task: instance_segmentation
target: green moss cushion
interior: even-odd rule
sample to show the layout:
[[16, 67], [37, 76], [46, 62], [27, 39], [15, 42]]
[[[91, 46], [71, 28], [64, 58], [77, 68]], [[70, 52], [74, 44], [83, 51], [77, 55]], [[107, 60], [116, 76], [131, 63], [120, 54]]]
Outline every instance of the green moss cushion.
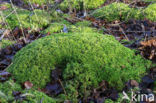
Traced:
[[11, 4], [7, 3], [3, 2], [5, 3], [0, 4], [0, 7], [5, 7], [7, 9], [11, 8]]
[[84, 5], [85, 10], [86, 9], [93, 9], [98, 7], [102, 5], [102, 3], [103, 5], [106, 0], [65, 0], [60, 4], [60, 8], [63, 10], [65, 10], [69, 8], [69, 7], [78, 9], [82, 9]]
[[8, 101], [13, 101], [14, 99], [13, 92], [16, 91], [21, 91], [22, 90], [20, 85], [15, 83], [13, 80], [10, 80], [4, 83], [0, 83], [0, 102], [3, 103], [8, 103]]
[[156, 21], [156, 3], [152, 4], [150, 4], [147, 8], [143, 9], [130, 8], [128, 4], [120, 3], [114, 2], [116, 3], [113, 3], [111, 4], [98, 9], [92, 12], [91, 14], [93, 17], [102, 19], [112, 22], [110, 21], [121, 20], [126, 20], [126, 21], [130, 19], [138, 19], [138, 20], [146, 18], [152, 21]]
[[45, 34], [50, 33], [50, 34], [55, 33], [59, 33], [64, 32], [63, 29], [66, 28], [67, 30], [67, 32], [100, 32], [95, 28], [88, 27], [91, 26], [91, 22], [87, 21], [84, 21], [78, 22], [74, 25], [65, 20], [60, 20], [62, 21], [58, 22], [51, 23], [49, 27], [43, 31], [41, 32]]
[[153, 21], [155, 21], [156, 23], [156, 3], [150, 5], [144, 10], [145, 14], [145, 17], [150, 20]]
[[3, 21], [3, 19], [0, 15], [0, 23], [4, 22]]
[[[17, 27], [21, 27], [22, 25], [23, 28], [30, 28], [32, 30], [36, 30], [41, 29], [46, 26], [50, 23], [51, 19], [50, 15], [46, 12], [44, 11], [35, 9], [35, 10], [31, 12], [27, 10], [19, 9], [18, 7], [17, 13], [18, 15], [15, 14], [15, 13], [9, 16], [8, 15], [14, 10], [10, 9], [5, 11], [3, 11], [3, 15], [6, 16], [8, 16], [6, 20], [7, 23], [10, 28], [11, 26], [11, 29], [13, 29]], [[21, 24], [21, 26], [19, 25]]]
[[26, 99], [21, 102], [24, 103], [40, 103], [41, 100], [42, 102], [43, 103], [56, 103], [56, 100], [52, 98], [51, 98], [45, 94], [41, 92], [34, 90], [22, 90], [21, 85], [20, 85], [16, 83], [12, 80], [10, 80], [3, 83], [0, 83], [0, 102], [3, 103], [9, 103], [7, 102], [16, 103], [21, 103], [20, 100], [17, 100], [16, 102], [14, 95], [13, 97], [13, 92], [19, 92], [23, 93], [20, 95], [25, 95], [26, 97]]
[[128, 13], [129, 13], [131, 9], [128, 5], [123, 3], [119, 3], [115, 2], [116, 3], [113, 3], [109, 5], [103, 7], [94, 11], [91, 15], [97, 18], [106, 19], [104, 20], [111, 21], [123, 19], [129, 18]]
[[16, 42], [12, 41], [3, 39], [0, 41], [0, 49], [5, 48], [8, 46], [9, 46], [15, 43]]
[[67, 27], [72, 24], [70, 23], [69, 22], [65, 20], [62, 20], [58, 22], [51, 23], [48, 28], [47, 28], [43, 31], [42, 32], [46, 34], [46, 33], [50, 33], [50, 34], [54, 33], [58, 33], [62, 32], [62, 31], [65, 25]]
[[62, 71], [62, 81], [65, 88], [67, 92], [68, 97], [73, 99], [79, 97], [84, 97], [84, 91], [88, 91], [91, 87], [95, 87], [103, 80], [108, 81], [109, 85], [115, 87], [120, 91], [123, 87], [125, 82], [131, 79], [135, 79], [135, 80], [139, 81], [141, 76], [145, 73], [147, 66], [148, 68], [151, 63], [141, 58], [143, 57], [137, 55], [131, 50], [123, 46], [112, 36], [95, 33], [84, 32], [86, 33], [59, 34], [50, 36], [37, 40], [25, 47], [16, 54], [14, 58], [13, 63], [7, 70], [12, 73], [14, 78], [16, 79], [18, 83], [22, 83], [26, 81], [29, 81], [33, 83], [35, 87], [41, 87], [41, 88], [45, 86], [47, 82], [50, 82], [51, 78], [51, 71], [55, 69], [55, 67], [59, 67]]
[[86, 20], [78, 22], [74, 25], [77, 26], [84, 27], [88, 27], [92, 25], [92, 22], [88, 21], [84, 21]]
[[[23, 0], [25, 3], [30, 4], [30, 3], [33, 4], [37, 4], [41, 5], [46, 4], [47, 0]], [[49, 0], [52, 1], [54, 0]]]
[[43, 93], [36, 90], [32, 91], [34, 90], [30, 90], [26, 92], [28, 92], [29, 95], [30, 93], [30, 96], [27, 96], [27, 101], [21, 102], [24, 103], [40, 103], [42, 100], [42, 103], [56, 103], [56, 100], [50, 97]]
[[141, 1], [148, 2], [155, 2], [155, 0], [143, 0]]
[[[20, 27], [20, 22], [21, 24], [24, 28], [30, 27], [28, 26], [31, 24], [27, 23], [27, 18], [29, 17], [30, 13], [29, 11], [25, 10], [17, 10], [18, 16], [18, 18], [17, 17], [15, 13], [11, 15], [9, 15], [13, 10], [14, 9], [9, 9], [7, 10], [2, 12], [4, 17], [8, 16], [5, 21], [11, 29], [14, 29], [16, 27]], [[18, 19], [19, 18], [20, 21], [18, 21]]]

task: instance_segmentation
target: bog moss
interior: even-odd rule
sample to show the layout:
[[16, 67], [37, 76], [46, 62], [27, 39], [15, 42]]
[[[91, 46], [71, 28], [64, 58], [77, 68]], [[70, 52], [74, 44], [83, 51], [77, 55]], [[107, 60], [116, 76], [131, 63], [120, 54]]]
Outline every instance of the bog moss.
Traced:
[[14, 44], [14, 41], [13, 41], [2, 39], [0, 42], [0, 49], [3, 48], [4, 48], [13, 44]]
[[82, 97], [87, 92], [89, 92], [92, 87], [96, 87], [103, 80], [108, 81], [109, 85], [116, 88], [120, 90], [124, 87], [124, 83], [130, 79], [140, 81], [140, 77], [143, 76], [146, 70], [151, 64], [149, 61], [145, 60], [140, 56], [135, 54], [135, 52], [121, 45], [113, 36], [105, 35], [94, 33], [84, 32], [86, 33], [78, 33], [58, 34], [49, 36], [35, 41], [25, 47], [16, 54], [14, 58], [13, 63], [7, 70], [12, 73], [14, 78], [16, 79], [18, 83], [22, 83], [26, 81], [32, 82], [36, 88], [40, 87], [41, 88], [45, 86], [47, 82], [51, 82], [51, 71], [55, 69], [56, 66], [59, 66], [62, 70], [62, 81], [65, 89], [67, 93], [67, 97], [68, 99], [76, 101], [78, 97]]
[[24, 103], [40, 103], [42, 100], [42, 103], [56, 103], [56, 100], [50, 97], [43, 93], [36, 90], [32, 91], [34, 90], [30, 90], [26, 92], [30, 94], [30, 96], [27, 96], [27, 101], [22, 102]]
[[83, 9], [83, 8], [87, 9], [91, 9], [96, 8], [102, 5], [103, 3], [104, 5], [105, 0], [64, 0], [60, 5], [61, 9], [64, 10], [69, 9], [67, 8], [76, 9]]
[[7, 9], [11, 8], [11, 4], [7, 3], [2, 3], [1, 5], [0, 3], [0, 7], [5, 7]]
[[21, 91], [22, 90], [20, 86], [21, 85], [19, 85], [13, 82], [15, 81], [12, 80], [10, 80], [4, 83], [0, 83], [0, 102], [4, 103], [8, 103], [8, 101], [13, 101], [14, 100], [13, 91]]
[[[47, 0], [23, 0], [25, 3], [30, 4], [30, 3], [33, 4], [37, 4], [41, 5], [46, 4]], [[52, 1], [54, 0], [50, 0]]]
[[145, 16], [146, 18], [152, 21], [156, 21], [156, 3], [150, 5], [144, 10]]
[[28, 17], [30, 12], [26, 10], [19, 10], [17, 11], [18, 15], [20, 21], [18, 21], [16, 14], [13, 14], [9, 16], [7, 15], [11, 14], [9, 13], [12, 12], [12, 9], [8, 9], [10, 10], [3, 11], [3, 15], [6, 16], [8, 16], [8, 18], [4, 21], [9, 25], [9, 28], [10, 26], [12, 30], [13, 29], [16, 27], [20, 27], [20, 23], [23, 27], [29, 27], [30, 24], [26, 22], [26, 21]]
[[27, 98], [23, 100], [22, 103], [39, 103], [42, 99], [42, 103], [56, 103], [56, 100], [50, 97], [43, 93], [36, 90], [22, 90], [21, 86], [13, 81], [14, 80], [9, 80], [3, 83], [0, 83], [0, 102], [3, 103], [9, 103], [7, 102], [16, 103], [21, 103], [21, 101], [20, 100], [16, 100], [14, 96], [13, 97], [13, 92], [21, 92], [21, 96], [22, 94], [26, 96], [25, 98]]
[[53, 33], [59, 33], [63, 32], [63, 29], [66, 28], [67, 30], [67, 32], [97, 32], [99, 31], [95, 28], [88, 27], [91, 26], [91, 22], [87, 21], [84, 21], [78, 22], [74, 25], [72, 25], [72, 24], [65, 20], [60, 20], [62, 21], [58, 22], [51, 23], [49, 27], [43, 31], [41, 32], [47, 34], [48, 33], [52, 34]]
[[130, 8], [128, 4], [120, 3], [114, 2], [116, 3], [113, 3], [111, 4], [98, 9], [92, 12], [91, 15], [94, 17], [106, 20], [112, 22], [110, 21], [121, 20], [126, 20], [126, 21], [130, 19], [138, 19], [138, 20], [146, 18], [152, 21], [156, 21], [156, 3], [150, 4], [147, 8], [143, 9]]
[[109, 5], [103, 7], [94, 11], [92, 14], [94, 17], [108, 20], [109, 21], [119, 20], [122, 19], [129, 18], [129, 16], [127, 15], [131, 9], [127, 4], [121, 3], [115, 3], [117, 2], [113, 3]]
[[[31, 12], [31, 11], [19, 9], [20, 10], [17, 10], [18, 15], [14, 14], [10, 15], [6, 20], [6, 21], [11, 28], [12, 29], [17, 28], [15, 27], [20, 27], [22, 26], [24, 28], [30, 28], [32, 30], [36, 30], [41, 29], [46, 26], [50, 23], [51, 19], [50, 15], [46, 12], [41, 10], [37, 10], [37, 9]], [[11, 9], [9, 10], [7, 10], [3, 12], [4, 16], [6, 16], [13, 10]]]
[[74, 25], [77, 26], [83, 27], [87, 27], [91, 26], [92, 22], [84, 20], [79, 22], [78, 22]]
[[64, 26], [69, 27], [69, 25], [72, 23], [69, 23], [69, 22], [65, 20], [60, 20], [62, 21], [58, 22], [51, 23], [49, 27], [42, 32], [45, 33], [51, 33], [49, 34], [56, 33], [61, 33], [64, 27]]

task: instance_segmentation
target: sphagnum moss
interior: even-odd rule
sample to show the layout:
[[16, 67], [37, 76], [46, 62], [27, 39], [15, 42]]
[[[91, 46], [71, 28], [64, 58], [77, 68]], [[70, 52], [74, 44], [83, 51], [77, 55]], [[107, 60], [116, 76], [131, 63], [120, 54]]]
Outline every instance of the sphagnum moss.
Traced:
[[112, 36], [95, 33], [84, 33], [78, 33], [53, 35], [37, 40], [25, 47], [16, 54], [14, 58], [13, 63], [7, 70], [12, 73], [14, 78], [16, 79], [18, 83], [22, 83], [26, 81], [32, 82], [36, 88], [41, 87], [41, 88], [45, 86], [47, 82], [50, 82], [51, 78], [51, 71], [57, 66], [61, 67], [62, 71], [62, 77], [63, 75], [62, 81], [65, 89], [67, 93], [67, 99], [70, 99], [76, 102], [78, 97], [83, 97], [85, 93], [84, 91], [89, 91], [92, 87], [96, 87], [103, 80], [108, 81], [109, 85], [114, 87], [120, 90], [124, 87], [125, 82], [131, 79], [135, 80], [140, 81], [140, 77], [143, 76], [146, 70], [150, 66], [150, 62], [145, 60], [140, 56], [135, 54], [135, 52], [123, 46]]
[[12, 80], [9, 80], [3, 83], [0, 83], [0, 103], [9, 103], [7, 102], [16, 103], [21, 103], [21, 100], [20, 99], [16, 100], [13, 94], [13, 92], [17, 92], [17, 91], [22, 93], [23, 95], [27, 95], [26, 98], [27, 99], [22, 100], [22, 103], [39, 103], [42, 99], [42, 103], [56, 103], [56, 100], [50, 97], [43, 93], [36, 90], [22, 90], [21, 85], [20, 85], [16, 83]]
[[[8, 25], [9, 27], [10, 25], [11, 29], [16, 29], [14, 28], [19, 27], [19, 29], [22, 25], [23, 28], [30, 28], [30, 30], [35, 31], [36, 31], [45, 27], [49, 24], [52, 19], [50, 15], [51, 14], [49, 14], [45, 11], [40, 10], [36, 9], [35, 10], [31, 12], [27, 10], [19, 9], [17, 10], [18, 16], [15, 14], [13, 14], [6, 18], [6, 22]], [[3, 11], [4, 16], [8, 16], [10, 13], [11, 11], [12, 13], [12, 9], [8, 9], [8, 10]], [[2, 22], [2, 18], [0, 18], [0, 23]], [[20, 25], [21, 23], [21, 26]]]
[[121, 18], [123, 20], [124, 18], [124, 20], [130, 17], [128, 14], [128, 12], [129, 14], [131, 9], [127, 4], [121, 3], [115, 3], [117, 2], [113, 3], [109, 5], [105, 6], [94, 11], [91, 15], [97, 18], [104, 19], [108, 21], [120, 20]]
[[6, 48], [6, 47], [11, 45], [15, 43], [16, 42], [12, 41], [3, 39], [0, 41], [0, 49]]
[[102, 5], [102, 3], [103, 5], [106, 0], [62, 0], [64, 1], [60, 4], [60, 8], [63, 10], [67, 10], [68, 8], [75, 9], [80, 9], [78, 10], [83, 9], [93, 9], [98, 7]]
[[[30, 4], [37, 4], [42, 5], [47, 3], [47, 0], [23, 0], [25, 3]], [[51, 0], [49, 1], [53, 1], [55, 0]]]
[[156, 3], [150, 5], [144, 10], [145, 16], [146, 18], [152, 21], [155, 21], [156, 23]]
[[109, 5], [103, 7], [96, 10], [91, 13], [92, 16], [98, 18], [106, 20], [110, 22], [112, 21], [119, 20], [124, 20], [126, 21], [130, 19], [136, 19], [138, 20], [146, 18], [152, 21], [156, 21], [156, 3], [150, 4], [147, 8], [143, 9], [138, 9], [129, 7], [129, 5], [128, 4], [120, 3], [115, 3], [117, 2], [113, 3]]

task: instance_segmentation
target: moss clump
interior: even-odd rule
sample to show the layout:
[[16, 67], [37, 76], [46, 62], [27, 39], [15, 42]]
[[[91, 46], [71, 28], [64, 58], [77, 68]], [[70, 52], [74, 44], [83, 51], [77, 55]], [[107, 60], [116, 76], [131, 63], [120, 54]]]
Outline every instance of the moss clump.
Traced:
[[84, 33], [93, 33], [91, 32], [95, 33], [95, 32], [99, 33], [98, 29], [89, 27], [85, 26], [87, 27], [83, 26], [79, 26], [71, 25], [69, 28], [69, 32], [75, 33], [75, 32], [79, 33], [83, 32]]
[[56, 100], [52, 98], [41, 92], [34, 90], [35, 91], [29, 90], [30, 91], [25, 91], [31, 95], [27, 96], [27, 101], [23, 102], [24, 103], [40, 103], [42, 100], [42, 103], [56, 103]]
[[[27, 19], [30, 14], [30, 12], [26, 10], [19, 10], [17, 11], [20, 22], [18, 20], [16, 14], [13, 14], [9, 16], [6, 20], [6, 21], [11, 28], [12, 29], [14, 29], [16, 27], [20, 27], [20, 23], [24, 28], [30, 27], [30, 25], [27, 21]], [[3, 12], [4, 16], [10, 15], [9, 14], [12, 10], [13, 9], [8, 9], [10, 10], [7, 10]]]
[[9, 40], [2, 39], [0, 42], [0, 49], [5, 48], [8, 46], [12, 45], [13, 43], [14, 45], [14, 42]]
[[3, 19], [0, 15], [0, 29], [4, 28], [3, 27]]
[[55, 22], [51, 24], [50, 25], [50, 26], [41, 33], [43, 33], [47, 34], [48, 33], [52, 34], [53, 33], [61, 33], [65, 25], [67, 28], [70, 24], [68, 21], [64, 20], [63, 20], [59, 22]]
[[156, 3], [150, 5], [144, 10], [145, 16], [146, 18], [152, 21], [156, 21]]
[[156, 79], [154, 82], [154, 92], [156, 95]]
[[47, 95], [41, 92], [34, 90], [22, 90], [21, 86], [20, 85], [15, 83], [13, 80], [10, 80], [3, 83], [0, 83], [0, 102], [3, 103], [7, 103], [12, 101], [12, 103], [21, 103], [20, 100], [17, 100], [16, 102], [14, 95], [13, 97], [13, 92], [17, 92], [16, 91], [20, 92], [25, 95], [26, 95], [26, 100], [23, 100], [22, 103], [39, 103], [42, 99], [42, 103], [56, 103], [56, 100], [47, 96]]
[[2, 17], [0, 15], [0, 23], [4, 22], [3, 21]]
[[[114, 101], [110, 99], [107, 99], [103, 102], [106, 103], [131, 103], [131, 101], [129, 100], [124, 100], [123, 97], [124, 96], [123, 93], [119, 93], [119, 95], [118, 99]], [[131, 94], [129, 95], [128, 93], [128, 96], [131, 96]]]
[[105, 6], [102, 8], [95, 10], [91, 15], [97, 18], [103, 19], [112, 22], [110, 21], [121, 20], [128, 20], [132, 18], [135, 19], [140, 19], [138, 20], [145, 18], [145, 17], [150, 20], [152, 21], [156, 21], [156, 3], [150, 4], [146, 9], [142, 9], [130, 8], [127, 4], [121, 3], [115, 3], [117, 2], [113, 3], [107, 6]]
[[[50, 22], [51, 21], [51, 18], [50, 15], [46, 11], [43, 11], [43, 10], [38, 10], [38, 9], [34, 10], [34, 13], [35, 13], [34, 15], [30, 16], [30, 23], [34, 23], [34, 25], [36, 24], [37, 25], [37, 23], [39, 28], [42, 28], [48, 25]], [[36, 15], [35, 14], [36, 14]]]
[[29, 81], [33, 83], [35, 87], [44, 87], [51, 79], [51, 72], [57, 65], [62, 69], [62, 73], [63, 79], [62, 81], [67, 93], [67, 98], [76, 101], [77, 98], [82, 96], [92, 88], [90, 87], [96, 87], [102, 80], [106, 80], [111, 86], [115, 87], [120, 91], [123, 87], [125, 82], [129, 80], [129, 79], [133, 79], [139, 81], [141, 76], [145, 73], [146, 69], [151, 63], [143, 59], [139, 55], [135, 56], [135, 52], [123, 46], [112, 36], [95, 33], [91, 33], [87, 32], [88, 33], [80, 33], [58, 34], [46, 37], [35, 41], [24, 48], [17, 53], [14, 58], [13, 63], [8, 69], [9, 72], [11, 72], [18, 83], [22, 83], [26, 81]]
[[0, 15], [0, 26], [3, 21], [3, 19]]
[[[19, 9], [18, 11], [17, 9], [18, 16], [17, 18], [16, 14], [13, 14], [9, 16], [6, 20], [6, 21], [11, 28], [12, 29], [14, 29], [16, 27], [20, 27], [20, 23], [22, 27], [25, 28], [30, 28], [32, 30], [36, 30], [41, 29], [46, 26], [50, 23], [51, 19], [50, 15], [46, 12], [41, 10], [37, 10], [37, 9], [31, 12], [27, 10], [25, 10]], [[6, 16], [12, 11], [10, 10], [6, 10], [8, 11], [4, 11], [4, 15], [6, 15]], [[18, 19], [19, 17], [19, 21]]]
[[148, 2], [155, 2], [155, 0], [143, 0], [141, 1]]
[[13, 80], [9, 80], [9, 81], [2, 83], [0, 83], [0, 101], [4, 101], [1, 103], [8, 103], [8, 101], [14, 101], [14, 99], [13, 92], [16, 91], [21, 91], [22, 90], [20, 86], [21, 85], [19, 85], [15, 83], [14, 82]]
[[51, 25], [46, 29], [42, 32], [45, 34], [50, 33], [50, 34], [55, 33], [61, 33], [65, 24], [61, 24], [56, 22], [56, 23], [49, 24]]
[[67, 32], [97, 32], [99, 31], [95, 28], [88, 27], [91, 26], [91, 22], [87, 21], [84, 21], [78, 22], [74, 25], [73, 25], [67, 21], [65, 20], [63, 20], [59, 22], [55, 22], [51, 24], [48, 28], [41, 32], [45, 34], [50, 33], [50, 34], [55, 33], [59, 33], [63, 32], [64, 27], [67, 28]]
[[113, 3], [109, 5], [103, 7], [94, 11], [91, 15], [97, 18], [104, 19], [108, 21], [123, 20], [127, 20], [133, 17], [138, 11], [138, 10], [133, 9], [128, 6], [128, 5], [123, 3], [119, 3], [115, 2], [116, 3]]
[[128, 15], [129, 17], [127, 20], [131, 18], [135, 19], [140, 20], [144, 19], [144, 12], [143, 14], [144, 9], [141, 9], [131, 8], [131, 10]]
[[104, 5], [105, 0], [64, 0], [60, 5], [61, 9], [64, 10], [69, 9], [67, 8], [76, 9], [80, 9], [84, 8], [87, 9], [91, 9], [96, 8], [102, 5], [103, 3]]
[[7, 3], [2, 3], [1, 5], [0, 3], [0, 7], [5, 7], [7, 9], [11, 8], [11, 4]]
[[[22, 0], [26, 3], [29, 4], [29, 3], [33, 4], [37, 4], [42, 5], [46, 3], [48, 1], [46, 0]], [[54, 0], [50, 0], [52, 1]]]
[[84, 20], [84, 21], [77, 22], [75, 25], [76, 26], [84, 27], [88, 27], [91, 26], [92, 23], [89, 21]]

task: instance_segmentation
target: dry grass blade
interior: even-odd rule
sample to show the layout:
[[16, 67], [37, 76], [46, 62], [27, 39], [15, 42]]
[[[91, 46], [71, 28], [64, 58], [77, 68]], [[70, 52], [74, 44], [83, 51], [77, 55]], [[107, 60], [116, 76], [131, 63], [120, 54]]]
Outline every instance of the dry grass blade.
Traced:
[[[6, 16], [5, 18], [2, 11], [0, 11], [0, 14], [5, 25], [7, 29], [7, 31], [8, 29], [16, 42], [16, 39], [13, 34], [13, 31], [12, 31], [10, 26], [9, 25], [6, 20]], [[7, 35], [10, 40], [9, 34], [8, 36], [8, 32], [7, 34]], [[4, 37], [6, 33], [3, 33]], [[1, 41], [2, 39], [3, 38], [0, 39]], [[10, 14], [9, 13], [9, 15], [10, 15]], [[8, 16], [7, 15], [7, 17], [8, 17]]]
[[24, 40], [26, 43], [26, 37], [24, 33], [24, 29], [23, 28], [20, 20], [18, 14], [14, 5], [12, 1], [13, 0], [10, 0], [10, 2], [12, 6], [13, 10], [14, 9], [16, 17], [17, 17], [19, 24], [22, 32], [23, 38], [24, 36]]

